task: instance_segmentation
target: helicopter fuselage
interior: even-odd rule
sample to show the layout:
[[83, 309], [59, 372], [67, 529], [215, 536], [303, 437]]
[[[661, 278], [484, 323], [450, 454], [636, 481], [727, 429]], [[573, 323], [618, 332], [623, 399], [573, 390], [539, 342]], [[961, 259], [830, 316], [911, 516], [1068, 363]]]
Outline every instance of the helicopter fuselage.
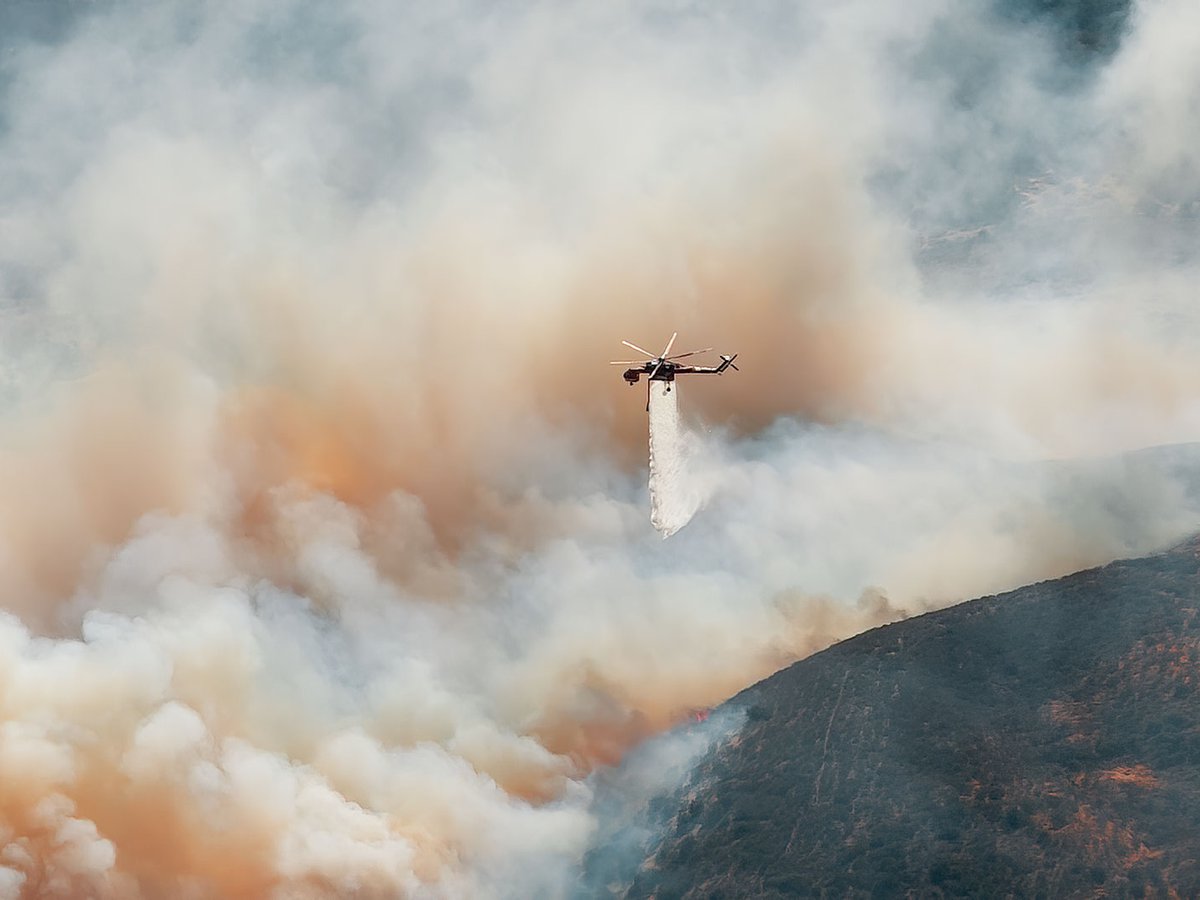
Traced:
[[673, 382], [678, 374], [720, 374], [732, 365], [735, 357], [722, 356], [722, 363], [717, 366], [702, 366], [682, 365], [666, 360], [651, 360], [640, 366], [627, 369], [623, 374], [623, 378], [631, 385], [637, 384], [643, 374], [647, 375], [651, 381]]
[[673, 382], [679, 369], [684, 368], [667, 361], [650, 361], [640, 367], [627, 369], [622, 376], [631, 385], [637, 384], [640, 378], [644, 374], [651, 380]]

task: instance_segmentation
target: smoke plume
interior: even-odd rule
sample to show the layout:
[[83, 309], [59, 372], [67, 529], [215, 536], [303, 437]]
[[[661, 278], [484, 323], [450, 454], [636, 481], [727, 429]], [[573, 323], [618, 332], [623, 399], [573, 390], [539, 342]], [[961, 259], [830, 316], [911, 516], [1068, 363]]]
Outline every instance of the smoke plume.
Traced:
[[[1200, 326], [1194, 300], [1199, 192], [1194, 34], [1185, 3], [1151, 0], [1087, 29], [1046, 5], [746, 2], [427, 4], [111, 0], [21, 3], [0, 9], [0, 897], [525, 896], [566, 892], [595, 835], [594, 774], [680, 720], [827, 643], [900, 616], [1167, 544], [1197, 525], [1194, 451], [1127, 453], [1200, 435]], [[678, 534], [663, 543], [647, 519], [645, 407], [607, 364], [623, 338], [652, 342], [678, 330], [682, 340], [738, 354], [742, 371], [689, 382], [679, 427], [674, 393], [651, 398], [656, 482], [688, 446], [686, 503], [668, 510], [655, 490], [656, 525]]]

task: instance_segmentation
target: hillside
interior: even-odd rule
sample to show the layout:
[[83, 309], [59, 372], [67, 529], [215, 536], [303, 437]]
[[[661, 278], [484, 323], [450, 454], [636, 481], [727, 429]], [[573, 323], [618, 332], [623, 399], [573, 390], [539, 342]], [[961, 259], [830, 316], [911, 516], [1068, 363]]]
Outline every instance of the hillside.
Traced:
[[678, 793], [652, 802], [655, 840], [641, 843], [638, 863], [618, 873], [591, 859], [591, 889], [637, 897], [952, 896], [1200, 896], [1200, 672], [1200, 554], [1194, 541], [1161, 555], [1126, 561], [976, 601], [868, 632], [781, 671], [729, 701], [745, 715], [702, 761]]

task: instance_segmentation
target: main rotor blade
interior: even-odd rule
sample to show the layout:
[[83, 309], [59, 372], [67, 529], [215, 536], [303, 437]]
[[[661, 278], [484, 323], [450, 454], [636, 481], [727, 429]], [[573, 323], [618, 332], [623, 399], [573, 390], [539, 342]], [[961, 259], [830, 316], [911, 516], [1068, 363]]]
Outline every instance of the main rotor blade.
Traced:
[[715, 348], [707, 348], [700, 350], [695, 350], [666, 357], [670, 360], [674, 360], [702, 353], [710, 352]]
[[663, 359], [659, 359], [657, 363], [652, 371], [649, 376], [648, 381], [652, 381], [663, 363]]
[[653, 354], [630, 342], [623, 340], [621, 343], [647, 356], [652, 360], [656, 358]]
[[622, 361], [611, 361], [609, 365], [637, 365], [639, 366], [643, 365], [648, 361], [638, 360], [626, 360]]
[[677, 337], [678, 332], [674, 332], [671, 338], [663, 352], [658, 358], [663, 359], [667, 357], [670, 352], [671, 348]]

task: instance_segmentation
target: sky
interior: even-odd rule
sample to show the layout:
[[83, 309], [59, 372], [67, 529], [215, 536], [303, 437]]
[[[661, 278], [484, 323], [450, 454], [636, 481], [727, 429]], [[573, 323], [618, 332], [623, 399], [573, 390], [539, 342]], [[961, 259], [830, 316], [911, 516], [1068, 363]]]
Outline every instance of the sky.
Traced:
[[[1180, 0], [1091, 8], [1042, 4], [689, 2], [313, 3], [302, 0], [22, 2], [0, 12], [0, 773], [0, 897], [514, 897], [570, 894], [583, 857], [606, 832], [595, 783], [649, 740], [798, 658], [879, 623], [1167, 545], [1196, 529], [1194, 442], [1200, 432], [1196, 239], [1200, 217], [1200, 13]], [[620, 379], [621, 339], [656, 348], [677, 330], [680, 344], [737, 354], [740, 371], [678, 383], [687, 522], [665, 541], [650, 523], [646, 396]], [[631, 801], [700, 751], [687, 738], [637, 758], [654, 771], [625, 778]]]

